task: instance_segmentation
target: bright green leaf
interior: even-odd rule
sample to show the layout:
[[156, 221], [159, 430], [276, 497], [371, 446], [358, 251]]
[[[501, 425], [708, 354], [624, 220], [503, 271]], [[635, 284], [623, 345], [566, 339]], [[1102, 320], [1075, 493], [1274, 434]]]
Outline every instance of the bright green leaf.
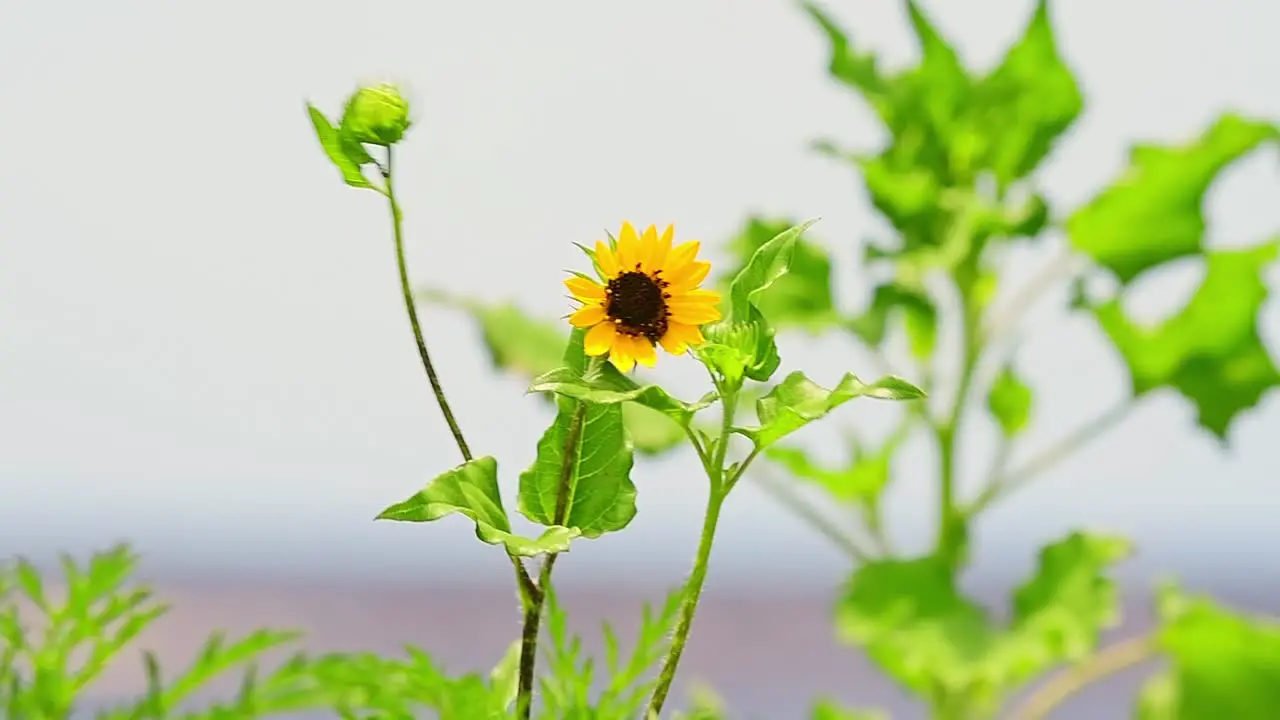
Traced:
[[502, 503], [498, 483], [496, 459], [486, 456], [465, 463], [435, 478], [423, 490], [406, 500], [389, 506], [376, 518], [406, 522], [428, 522], [456, 513], [464, 515], [475, 522], [477, 537], [488, 544], [502, 544], [513, 555], [526, 556], [567, 551], [571, 540], [579, 534], [576, 528], [551, 525], [537, 540], [512, 535], [510, 522]]
[[845, 375], [835, 389], [827, 390], [808, 379], [802, 372], [796, 371], [791, 374], [757, 401], [757, 414], [760, 424], [758, 428], [736, 428], [735, 430], [748, 437], [759, 447], [767, 447], [807, 424], [824, 416], [836, 407], [854, 398], [863, 396], [877, 399], [904, 400], [924, 398], [923, 391], [902, 379], [891, 376], [869, 383], [864, 383], [851, 373]]
[[[632, 447], [622, 422], [621, 404], [593, 404], [557, 397], [557, 417], [539, 441], [535, 463], [520, 476], [518, 503], [520, 512], [534, 522], [551, 526], [561, 524], [580, 531], [584, 537], [591, 538], [626, 527], [635, 515], [636, 489], [629, 476], [633, 463]], [[563, 358], [565, 372], [582, 377], [591, 376], [590, 368], [599, 368], [600, 361], [589, 362], [583, 351], [584, 331], [577, 330], [572, 333]], [[557, 515], [563, 515], [563, 522], [557, 522]]]
[[321, 111], [309, 103], [308, 112], [313, 124], [318, 139], [326, 155], [340, 172], [348, 185], [360, 188], [373, 188], [361, 170], [360, 153], [367, 159], [371, 159], [361, 147], [358, 154], [351, 142], [345, 138], [327, 119]]
[[1126, 315], [1118, 298], [1093, 309], [1098, 321], [1129, 367], [1135, 396], [1165, 385], [1175, 388], [1197, 406], [1199, 424], [1223, 439], [1237, 414], [1255, 406], [1267, 391], [1280, 383], [1280, 375], [1259, 336], [1256, 319], [1268, 292], [1262, 276], [1265, 267], [1276, 259], [1280, 246], [1280, 238], [1251, 249], [1206, 252], [1206, 273], [1202, 283], [1182, 311], [1154, 327], [1139, 326]]
[[522, 641], [518, 639], [510, 644], [499, 663], [491, 670], [489, 678], [492, 689], [498, 704], [504, 709], [510, 707], [516, 699], [518, 691], [519, 668], [522, 651]]
[[1032, 391], [1016, 374], [1011, 367], [1005, 367], [996, 378], [988, 394], [987, 405], [990, 412], [996, 419], [1006, 437], [1016, 436], [1028, 425], [1032, 407]]
[[[820, 246], [799, 238], [794, 245], [787, 274], [777, 279], [769, 291], [757, 298], [758, 307], [766, 319], [776, 327], [799, 327], [812, 331], [822, 330], [839, 320], [833, 302], [831, 283], [832, 266], [827, 252]], [[739, 263], [726, 275], [726, 281], [735, 276], [764, 244], [794, 226], [790, 222], [751, 217], [735, 239], [730, 243], [729, 252]]]
[[799, 238], [817, 220], [811, 220], [785, 230], [760, 245], [730, 283], [731, 317], [740, 320], [749, 319], [753, 305], [758, 308], [761, 294], [787, 273]]
[[938, 692], [955, 693], [975, 690], [980, 683], [990, 688], [999, 672], [990, 664], [999, 638], [981, 607], [959, 594], [949, 564], [941, 557], [932, 556], [919, 559], [877, 561], [860, 566], [836, 607], [837, 630], [845, 640], [862, 646], [878, 665], [901, 684], [926, 697]]
[[838, 469], [832, 469], [816, 464], [803, 449], [784, 447], [774, 447], [764, 451], [767, 458], [781, 465], [797, 478], [813, 482], [822, 487], [836, 499], [845, 502], [875, 504], [890, 480], [890, 468], [891, 452], [855, 453], [848, 464]]
[[1014, 595], [1012, 628], [1004, 656], [1010, 682], [1025, 681], [1062, 662], [1074, 662], [1085, 658], [1096, 649], [1101, 632], [1114, 624], [1119, 619], [1119, 599], [1115, 582], [1107, 575], [1113, 565], [1128, 556], [1132, 548], [1124, 538], [1078, 533], [1042, 548], [1036, 573]]
[[1158, 646], [1170, 659], [1172, 666], [1168, 674], [1157, 679], [1156, 684], [1145, 691], [1139, 715], [1142, 720], [1201, 720], [1209, 718], [1230, 718], [1244, 720], [1271, 720], [1280, 706], [1280, 623], [1250, 617], [1229, 611], [1210, 599], [1187, 597], [1175, 588], [1166, 588], [1159, 604], [1162, 626], [1157, 637]]
[[663, 389], [655, 385], [642, 386], [620, 372], [611, 363], [602, 363], [583, 377], [568, 368], [560, 368], [535, 378], [528, 392], [548, 392], [597, 405], [611, 405], [623, 403], [636, 403], [662, 413], [682, 426], [688, 426], [696, 413], [712, 404], [716, 399], [714, 394], [709, 394], [695, 403], [687, 403], [671, 396]]
[[1205, 225], [1202, 209], [1204, 195], [1223, 168], [1254, 150], [1261, 142], [1279, 137], [1275, 125], [1226, 114], [1201, 136], [1187, 145], [1168, 147], [1145, 145], [1132, 148], [1129, 169], [1118, 181], [1072, 215], [1065, 225], [1072, 245], [1117, 276], [1125, 284], [1149, 268], [1202, 251]]
[[860, 53], [853, 46], [844, 30], [828, 15], [812, 2], [804, 2], [803, 7], [819, 25], [827, 36], [831, 49], [829, 65], [829, 73], [835, 78], [859, 91], [876, 108], [886, 105], [889, 88], [888, 80], [878, 70], [876, 57], [870, 53]]
[[1005, 185], [1029, 175], [1049, 153], [1054, 141], [1072, 125], [1083, 109], [1083, 99], [1075, 79], [1057, 51], [1047, 0], [1040, 0], [1023, 36], [1008, 52], [995, 70], [976, 85], [975, 121], [987, 145], [986, 158], [982, 165], [992, 170], [1000, 182]]

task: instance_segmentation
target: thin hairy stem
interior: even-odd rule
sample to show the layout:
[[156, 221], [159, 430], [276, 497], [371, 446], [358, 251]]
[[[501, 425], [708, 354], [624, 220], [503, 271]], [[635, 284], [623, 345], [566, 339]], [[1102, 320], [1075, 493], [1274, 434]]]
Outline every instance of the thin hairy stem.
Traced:
[[971, 502], [965, 511], [966, 516], [976, 515], [998, 500], [1013, 494], [1030, 483], [1051, 467], [1064, 460], [1096, 438], [1104, 434], [1126, 417], [1135, 406], [1134, 399], [1131, 395], [1092, 421], [1083, 425], [1076, 430], [1014, 469], [996, 477], [987, 484], [982, 493]]
[[[529, 602], [525, 604], [522, 626], [521, 645], [517, 694], [517, 717], [521, 720], [528, 720], [531, 714], [535, 664], [541, 617], [557, 554], [550, 554], [543, 563], [537, 585], [530, 594]], [[564, 454], [553, 521], [557, 526], [566, 524], [571, 505], [571, 498], [587, 410], [587, 405], [579, 401], [572, 416], [565, 442]]]
[[392, 215], [395, 245], [400, 284], [407, 313], [422, 364], [428, 378], [437, 402], [464, 461], [471, 461], [472, 454], [448, 402], [441, 383], [436, 372], [427, 347], [418, 317], [408, 276], [403, 237], [403, 215], [395, 195], [392, 168], [393, 149], [388, 146], [386, 166], [383, 171], [385, 182], [385, 189], [383, 193], [388, 200]]
[[731, 436], [730, 432], [737, 407], [738, 392], [736, 388], [722, 394], [722, 424], [711, 461], [706, 467], [710, 483], [708, 501], [694, 563], [681, 603], [677, 622], [669, 651], [663, 662], [645, 717], [655, 718], [659, 716], [667, 697], [688, 638], [708, 569], [709, 560], [722, 507], [730, 486], [750, 464], [744, 460], [732, 477], [726, 477], [724, 465]]
[[1089, 685], [1118, 672], [1142, 663], [1155, 657], [1157, 650], [1153, 637], [1144, 635], [1122, 641], [1101, 649], [1082, 664], [1064, 670], [1051, 678], [1008, 716], [1013, 720], [1041, 720], [1060, 705]]

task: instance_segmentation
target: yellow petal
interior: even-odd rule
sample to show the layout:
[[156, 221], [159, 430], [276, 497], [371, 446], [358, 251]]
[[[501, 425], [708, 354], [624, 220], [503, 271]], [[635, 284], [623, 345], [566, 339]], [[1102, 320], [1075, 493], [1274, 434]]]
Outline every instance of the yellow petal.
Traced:
[[670, 354], [675, 355], [679, 355], [685, 352], [689, 346], [682, 338], [681, 334], [677, 332], [673, 332], [669, 326], [668, 331], [661, 337], [660, 342], [664, 349]]
[[673, 304], [669, 305], [672, 321], [684, 324], [699, 325], [717, 321], [722, 318], [718, 308], [712, 304], [694, 302], [687, 304]]
[[617, 257], [612, 249], [608, 244], [603, 241], [597, 240], [595, 247], [595, 260], [601, 271], [606, 279], [611, 279], [617, 276], [619, 269]]
[[689, 241], [673, 248], [668, 255], [663, 267], [663, 276], [674, 276], [681, 272], [684, 267], [694, 260], [700, 248], [700, 241]]
[[635, 358], [638, 363], [647, 367], [655, 367], [657, 360], [657, 355], [653, 343], [644, 338], [633, 338], [633, 351]]
[[572, 314], [569, 319], [570, 324], [578, 328], [587, 328], [601, 323], [608, 318], [605, 311], [600, 304], [587, 304]]
[[602, 322], [591, 328], [586, 334], [584, 341], [584, 349], [586, 354], [592, 356], [599, 356], [610, 352], [617, 337], [616, 328], [612, 322]]
[[633, 271], [640, 261], [639, 254], [639, 238], [633, 225], [624, 221], [617, 244], [617, 258], [621, 272]]
[[628, 372], [635, 366], [635, 359], [632, 353], [632, 340], [629, 336], [623, 335], [618, 335], [615, 339], [614, 345], [609, 355], [610, 362], [613, 363], [618, 370], [624, 373]]
[[658, 239], [655, 225], [649, 225], [643, 232], [640, 239], [637, 261], [641, 264], [643, 270], [648, 271], [659, 269], [650, 264]]
[[604, 300], [605, 296], [604, 288], [597, 283], [585, 278], [576, 276], [568, 278], [563, 282], [574, 297], [585, 302], [593, 301], [600, 302]]
[[694, 261], [686, 265], [684, 271], [673, 277], [662, 276], [668, 283], [667, 291], [673, 295], [685, 293], [695, 289], [707, 276], [711, 267], [710, 262]]
[[648, 260], [647, 269], [652, 273], [662, 270], [665, 264], [670, 251], [674, 234], [674, 229], [672, 225], [668, 225], [663, 234], [659, 237], [651, 254]]

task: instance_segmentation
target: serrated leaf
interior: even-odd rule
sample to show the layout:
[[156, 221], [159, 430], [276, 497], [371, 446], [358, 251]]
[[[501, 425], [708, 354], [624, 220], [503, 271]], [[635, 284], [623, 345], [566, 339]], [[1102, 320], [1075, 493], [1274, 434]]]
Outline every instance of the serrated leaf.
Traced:
[[1061, 662], [1074, 662], [1085, 658], [1097, 648], [1100, 633], [1115, 624], [1119, 617], [1119, 599], [1115, 581], [1108, 575], [1113, 565], [1131, 554], [1131, 544], [1123, 538], [1076, 532], [1041, 549], [1036, 573], [1015, 591], [1010, 641], [1004, 654], [1009, 682], [1019, 682], [1029, 679]]
[[1130, 165], [1123, 176], [1068, 219], [1066, 229], [1072, 246], [1115, 274], [1123, 284], [1129, 282], [1148, 269], [1202, 251], [1205, 225], [1202, 209], [1205, 192], [1225, 167], [1246, 155], [1265, 141], [1280, 137], [1275, 126], [1230, 114], [1222, 116], [1210, 129], [1189, 144], [1167, 147], [1144, 145], [1131, 149]]
[[[779, 328], [798, 327], [814, 332], [830, 326], [839, 320], [833, 301], [831, 283], [831, 262], [827, 252], [821, 246], [797, 238], [792, 253], [788, 273], [774, 281], [769, 291], [757, 297], [757, 304], [761, 312], [770, 323]], [[729, 251], [738, 263], [725, 275], [725, 284], [741, 270], [764, 244], [793, 226], [792, 222], [751, 217], [730, 244]]]
[[735, 428], [735, 431], [749, 438], [760, 448], [767, 447], [807, 424], [824, 416], [836, 407], [856, 397], [865, 397], [890, 400], [906, 400], [924, 398], [924, 393], [920, 389], [900, 378], [889, 376], [871, 383], [864, 383], [851, 373], [845, 375], [833, 390], [827, 390], [808, 379], [802, 372], [795, 371], [757, 401], [757, 416], [761, 425], [755, 428]]
[[938, 691], [952, 693], [974, 691], [976, 683], [994, 684], [999, 672], [990, 665], [999, 638], [982, 608], [959, 593], [947, 560], [931, 555], [920, 559], [880, 561], [864, 564], [855, 573], [837, 605], [836, 622], [841, 638], [864, 647], [871, 659], [897, 681], [925, 697]]
[[1054, 141], [1072, 125], [1083, 109], [1083, 98], [1073, 75], [1057, 51], [1047, 0], [1039, 0], [1035, 11], [1022, 36], [993, 71], [979, 82], [975, 88], [977, 124], [981, 129], [986, 147], [983, 165], [993, 171], [999, 181], [1006, 185], [1027, 175], [1047, 157]]
[[495, 458], [486, 456], [471, 460], [436, 477], [422, 490], [404, 501], [391, 505], [378, 515], [377, 519], [405, 522], [429, 522], [457, 513], [470, 518], [475, 524], [477, 537], [485, 543], [504, 546], [511, 555], [532, 556], [540, 554], [566, 552], [570, 543], [580, 533], [573, 528], [544, 523], [551, 526], [537, 539], [523, 538], [512, 533], [509, 519], [503, 506], [498, 484], [497, 465]]
[[[372, 188], [373, 186], [363, 174], [359, 157], [351, 146], [351, 141], [344, 138], [341, 132], [333, 126], [319, 109], [308, 103], [308, 113], [319, 141], [326, 155], [341, 174], [345, 182], [352, 187], [363, 188]], [[368, 159], [367, 153], [360, 147], [360, 151]]]
[[1197, 407], [1199, 424], [1224, 440], [1233, 421], [1240, 413], [1255, 406], [1267, 391], [1280, 384], [1280, 375], [1259, 336], [1257, 318], [1268, 292], [1262, 276], [1265, 267], [1276, 259], [1280, 244], [1280, 238], [1251, 249], [1206, 252], [1206, 272], [1202, 283], [1179, 313], [1152, 328], [1137, 324], [1127, 316], [1118, 298], [1093, 308], [1099, 324], [1116, 347], [1130, 371], [1133, 392], [1137, 397], [1165, 385], [1176, 389]]
[[998, 375], [988, 393], [987, 404], [988, 410], [997, 421], [1005, 437], [1014, 437], [1025, 429], [1030, 419], [1033, 398], [1031, 389], [1020, 379], [1011, 367], [1005, 366]]
[[[563, 508], [563, 524], [590, 538], [624, 528], [634, 518], [636, 489], [630, 477], [633, 460], [632, 446], [622, 423], [622, 407], [618, 404], [592, 404], [558, 397], [556, 419], [540, 439], [534, 464], [520, 476], [518, 501], [520, 512], [533, 521], [545, 525], [557, 525], [557, 512]], [[569, 374], [584, 377], [589, 364], [583, 350], [583, 330], [572, 332], [562, 363]]]
[[1242, 720], [1270, 720], [1280, 705], [1280, 624], [1230, 611], [1210, 599], [1187, 597], [1175, 588], [1166, 588], [1160, 606], [1162, 625], [1157, 636], [1157, 645], [1171, 660], [1169, 674], [1156, 679], [1156, 687], [1145, 690], [1140, 715], [1143, 720], [1201, 720], [1207, 718], [1238, 718]]

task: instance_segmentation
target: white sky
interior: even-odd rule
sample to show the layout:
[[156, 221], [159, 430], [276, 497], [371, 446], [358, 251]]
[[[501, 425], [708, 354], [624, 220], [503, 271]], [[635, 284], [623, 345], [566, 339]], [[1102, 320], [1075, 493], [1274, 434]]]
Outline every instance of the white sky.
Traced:
[[[0, 555], [85, 549], [127, 536], [160, 568], [396, 573], [409, 577], [504, 576], [498, 551], [478, 545], [464, 519], [417, 527], [369, 522], [374, 513], [457, 461], [420, 371], [399, 300], [385, 210], [376, 195], [345, 189], [318, 149], [302, 107], [307, 98], [334, 112], [356, 81], [390, 76], [412, 87], [420, 119], [398, 161], [414, 278], [449, 290], [513, 298], [550, 317], [563, 313], [562, 269], [580, 261], [570, 241], [590, 241], [622, 220], [676, 224], [679, 234], [719, 244], [751, 210], [824, 218], [814, 231], [850, 260], [860, 239], [881, 230], [850, 171], [805, 150], [820, 135], [867, 148], [879, 138], [869, 113], [825, 76], [826, 43], [792, 2], [712, 0], [508, 2], [331, 2], [81, 2], [0, 5], [0, 512]], [[1123, 427], [991, 514], [978, 530], [981, 567], [1024, 566], [1034, 544], [1081, 524], [1129, 532], [1143, 544], [1143, 568], [1204, 573], [1280, 544], [1280, 449], [1273, 439], [1280, 412], [1275, 396], [1237, 424], [1230, 456], [1190, 426], [1193, 415], [1184, 401], [1166, 394], [1148, 401]], [[1087, 92], [1087, 112], [1042, 176], [1061, 212], [1075, 206], [1118, 170], [1129, 141], [1188, 138], [1226, 107], [1280, 119], [1279, 5], [1258, 0], [1231, 3], [1074, 0], [1056, 6], [1060, 42]], [[507, 488], [531, 458], [547, 412], [514, 379], [494, 380], [468, 321], [431, 308], [426, 329], [475, 449], [499, 457]], [[1088, 320], [1064, 318], [1051, 297], [1035, 317], [1043, 323], [1020, 363], [1041, 392], [1030, 446], [1040, 447], [1105, 409], [1124, 390], [1124, 375]], [[640, 516], [626, 533], [575, 548], [567, 575], [619, 576], [640, 568], [676, 577], [692, 554], [704, 489], [690, 457], [640, 468]], [[717, 550], [718, 574], [745, 582], [764, 573], [827, 582], [843, 563], [825, 543], [748, 486], [733, 498]], [[1214, 244], [1254, 243], [1280, 228], [1275, 151], [1252, 158], [1220, 184], [1210, 205]], [[972, 64], [989, 65], [1020, 30], [1033, 3], [1021, 0], [935, 1], [924, 3]], [[863, 42], [893, 62], [910, 58], [914, 46], [899, 2], [828, 3]], [[928, 449], [921, 444], [891, 500], [891, 521], [904, 547], [920, 546], [933, 521]], [[787, 363], [829, 381], [850, 368], [844, 345], [786, 340]], [[985, 467], [992, 437], [982, 429], [971, 440], [964, 470], [974, 476]], [[1158, 307], [1195, 281], [1190, 269], [1146, 295]], [[692, 392], [698, 388], [692, 362], [668, 361], [664, 373]], [[842, 422], [877, 423], [886, 412], [856, 404], [841, 411]], [[1264, 321], [1272, 348], [1280, 337], [1280, 309], [1272, 303]], [[1018, 256], [1018, 269], [1029, 272], [1048, 255], [1039, 250]], [[846, 282], [841, 296], [855, 302], [861, 289]]]

